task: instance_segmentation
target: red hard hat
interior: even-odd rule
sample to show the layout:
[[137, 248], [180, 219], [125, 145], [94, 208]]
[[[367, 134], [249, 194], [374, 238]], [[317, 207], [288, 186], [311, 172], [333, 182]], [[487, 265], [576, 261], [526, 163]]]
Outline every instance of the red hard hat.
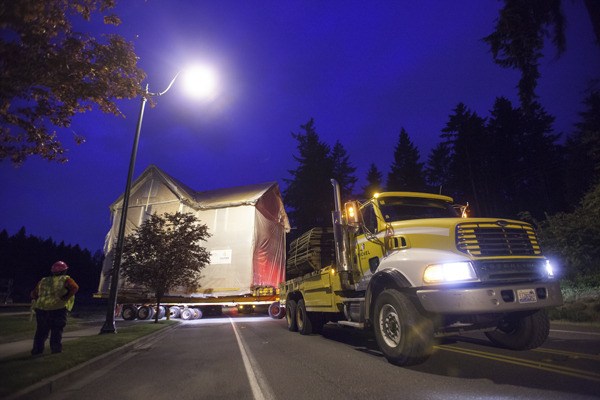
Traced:
[[68, 269], [68, 265], [65, 262], [61, 261], [57, 261], [52, 265], [51, 270], [51, 272], [54, 273], [62, 272], [67, 270]]

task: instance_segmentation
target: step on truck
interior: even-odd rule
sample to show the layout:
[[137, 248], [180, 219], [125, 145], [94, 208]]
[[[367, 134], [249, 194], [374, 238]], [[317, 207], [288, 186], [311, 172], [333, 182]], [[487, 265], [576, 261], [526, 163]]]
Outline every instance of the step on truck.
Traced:
[[332, 215], [332, 227], [312, 229], [291, 243], [286, 265], [287, 279], [280, 287], [281, 306], [285, 306], [287, 328], [303, 335], [320, 332], [325, 324], [331, 322], [357, 329], [373, 331], [379, 348], [389, 362], [399, 365], [411, 365], [423, 362], [430, 356], [435, 338], [471, 331], [483, 331], [493, 344], [513, 350], [525, 350], [542, 346], [550, 332], [547, 308], [561, 305], [563, 301], [558, 281], [554, 277], [551, 263], [542, 253], [533, 226], [521, 221], [492, 218], [467, 218], [463, 209], [456, 207], [451, 197], [424, 193], [400, 192], [382, 193], [363, 203], [351, 200], [342, 205], [339, 184], [332, 179], [335, 206]]

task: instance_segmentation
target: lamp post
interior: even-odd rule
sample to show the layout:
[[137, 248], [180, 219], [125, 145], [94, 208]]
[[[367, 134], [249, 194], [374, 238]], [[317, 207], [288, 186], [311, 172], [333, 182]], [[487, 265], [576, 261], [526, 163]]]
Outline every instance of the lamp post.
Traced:
[[107, 308], [106, 319], [100, 331], [100, 334], [109, 333], [116, 333], [115, 320], [115, 310], [117, 303], [117, 293], [120, 275], [120, 268], [123, 249], [128, 208], [132, 181], [137, 153], [140, 134], [145, 107], [148, 97], [153, 96], [157, 97], [165, 94], [172, 86], [180, 74], [179, 71], [171, 81], [165, 91], [154, 93], [149, 92], [149, 88], [147, 84], [141, 99], [141, 105], [136, 128], [125, 189], [123, 200], [116, 245], [114, 253], [113, 267], [111, 271], [111, 281]]

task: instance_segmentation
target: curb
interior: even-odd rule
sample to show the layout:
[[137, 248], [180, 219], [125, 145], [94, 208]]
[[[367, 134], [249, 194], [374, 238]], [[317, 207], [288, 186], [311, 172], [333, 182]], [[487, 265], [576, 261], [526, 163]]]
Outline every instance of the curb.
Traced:
[[174, 324], [158, 331], [144, 336], [122, 346], [89, 360], [59, 374], [46, 378], [35, 384], [10, 395], [4, 398], [6, 400], [24, 400], [44, 398], [66, 387], [75, 381], [82, 378], [88, 374], [97, 370], [113, 362], [118, 358], [123, 356], [123, 353], [142, 348], [158, 340], [165, 335], [171, 330], [176, 328], [181, 324]]

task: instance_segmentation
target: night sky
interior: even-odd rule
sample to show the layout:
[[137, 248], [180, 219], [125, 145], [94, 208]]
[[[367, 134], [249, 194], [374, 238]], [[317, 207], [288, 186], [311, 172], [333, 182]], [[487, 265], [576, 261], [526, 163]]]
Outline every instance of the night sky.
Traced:
[[[405, 128], [425, 162], [455, 106], [460, 102], [486, 118], [497, 96], [508, 97], [516, 107], [519, 72], [498, 67], [482, 38], [492, 32], [502, 3], [495, 0], [448, 1], [350, 1], [268, 2], [222, 1], [216, 2], [137, 0], [122, 1], [116, 11], [123, 21], [120, 27], [103, 26], [96, 17], [91, 25], [77, 24], [79, 30], [92, 29], [98, 33], [119, 33], [134, 43], [140, 67], [147, 72], [150, 91], [163, 91], [178, 70], [193, 62], [209, 63], [218, 71], [220, 84], [216, 97], [210, 101], [195, 101], [186, 97], [178, 82], [145, 113], [135, 173], [136, 177], [151, 163], [196, 190], [206, 190], [278, 180], [281, 188], [295, 166], [296, 143], [291, 134], [312, 117], [321, 139], [332, 146], [339, 139], [349, 154], [359, 180], [356, 191], [365, 185], [366, 172], [373, 161], [386, 177], [401, 128]], [[110, 225], [109, 205], [123, 193], [140, 102], [136, 99], [118, 102], [126, 119], [96, 112], [78, 115], [70, 128], [59, 133], [71, 161], [62, 165], [31, 158], [17, 169], [7, 161], [0, 162], [0, 179], [3, 187], [0, 203], [0, 226], [13, 235], [24, 225], [28, 234], [79, 245], [93, 251], [101, 249]], [[545, 50], [537, 92], [546, 111], [556, 117], [555, 131], [569, 133], [583, 108], [581, 101], [590, 78], [600, 78], [600, 48], [594, 44], [594, 35], [583, 1], [562, 1], [567, 20], [567, 50], [559, 59], [551, 45]], [[75, 146], [73, 133], [86, 135], [86, 144]]]

